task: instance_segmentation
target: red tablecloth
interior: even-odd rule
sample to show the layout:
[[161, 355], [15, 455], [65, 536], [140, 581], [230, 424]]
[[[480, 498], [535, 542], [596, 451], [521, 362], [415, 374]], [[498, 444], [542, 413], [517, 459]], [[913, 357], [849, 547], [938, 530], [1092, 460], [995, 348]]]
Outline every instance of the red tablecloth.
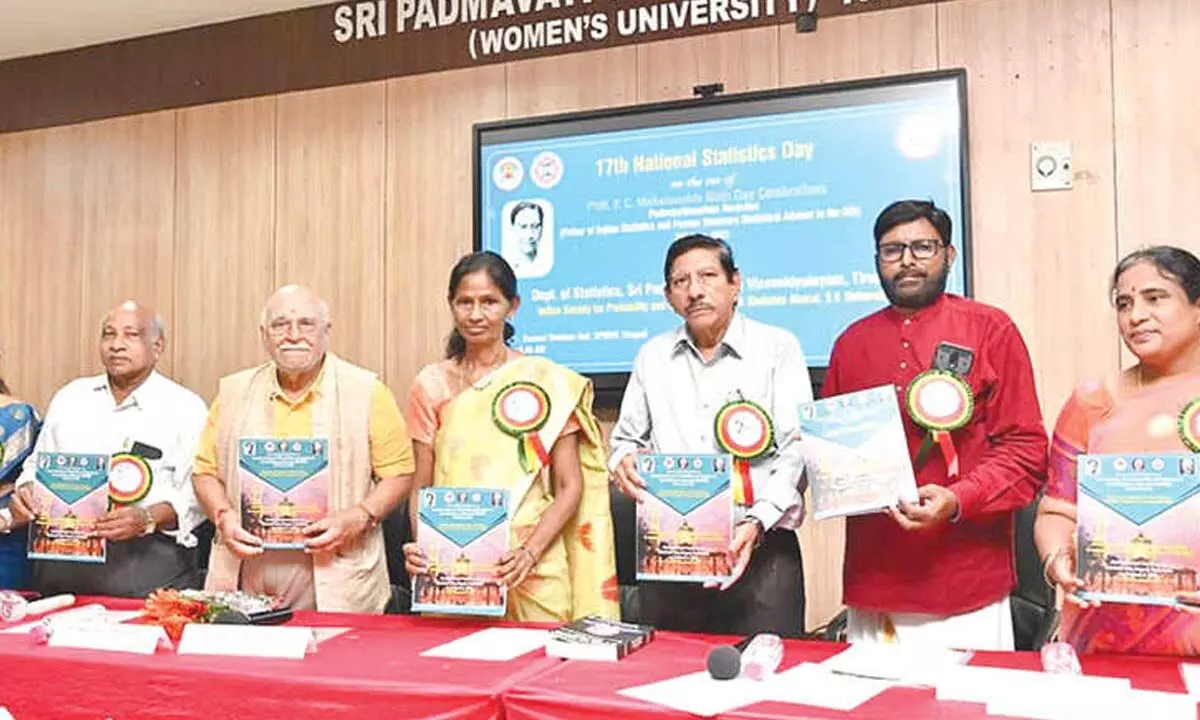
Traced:
[[[692, 716], [615, 694], [617, 690], [704, 669], [709, 650], [732, 639], [662, 632], [650, 646], [617, 663], [558, 661], [535, 652], [507, 663], [420, 658], [422, 651], [485, 627], [487, 623], [410, 617], [299, 613], [291, 624], [350, 628], [349, 632], [322, 642], [318, 651], [302, 661], [187, 656], [161, 651], [153, 656], [35, 647], [27, 636], [0, 634], [0, 706], [7, 707], [17, 720], [133, 720], [242, 719], [299, 720], [345, 716], [363, 718], [508, 718], [514, 720], [685, 718]], [[938, 702], [930, 689], [892, 688], [848, 714], [781, 703], [757, 703], [722, 717], [765, 719], [784, 718], [951, 719], [988, 717], [982, 704]], [[1176, 658], [1087, 656], [1082, 660], [1087, 674], [1132, 678], [1134, 688], [1183, 692]], [[824, 660], [845, 647], [835, 643], [787, 642], [783, 667]], [[1038, 669], [1039, 658], [1033, 653], [977, 653], [971, 664]], [[104, 601], [113, 608], [138, 608], [139, 601]]]
[[[578, 661], [568, 661], [531, 676], [505, 691], [503, 698], [507, 720], [555, 720], [566, 717], [584, 720], [618, 718], [651, 718], [658, 720], [695, 717], [684, 713], [616, 694], [617, 690], [703, 670], [709, 650], [723, 643], [721, 638], [662, 633], [647, 647], [614, 664]], [[719, 717], [764, 720], [807, 718], [860, 718], [872, 720], [905, 720], [977, 718], [990, 717], [982, 704], [936, 701], [933, 689], [891, 688], [850, 713], [766, 701], [724, 714]], [[1177, 659], [1149, 657], [1091, 656], [1082, 659], [1085, 674], [1130, 677], [1136, 689], [1184, 692]], [[821, 662], [846, 647], [831, 643], [787, 641], [782, 669], [804, 662]], [[976, 653], [970, 664], [1040, 670], [1040, 659], [1035, 653]]]
[[[26, 635], [0, 635], [0, 706], [7, 707], [16, 720], [215, 720], [224, 718], [284, 720], [327, 719], [334, 717], [379, 718], [502, 718], [501, 691], [526, 677], [561, 662], [535, 652], [510, 662], [463, 661], [419, 657], [422, 651], [480, 629], [484, 624], [399, 616], [340, 615], [299, 612], [290, 624], [350, 628], [348, 632], [320, 643], [319, 650], [302, 661], [177, 655], [159, 650], [154, 656], [33, 646]], [[138, 602], [105, 601], [111, 608], [139, 607]]]

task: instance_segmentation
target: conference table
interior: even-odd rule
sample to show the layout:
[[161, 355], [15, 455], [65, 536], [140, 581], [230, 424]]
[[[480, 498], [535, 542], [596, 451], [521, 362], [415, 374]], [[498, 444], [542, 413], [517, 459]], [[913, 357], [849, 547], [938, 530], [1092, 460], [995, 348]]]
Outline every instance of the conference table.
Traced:
[[[326, 639], [303, 660], [181, 655], [163, 649], [153, 655], [59, 648], [37, 645], [26, 635], [0, 633], [0, 704], [17, 720], [114, 720], [311, 719], [335, 717], [548, 720], [559, 718], [689, 718], [689, 714], [619, 695], [617, 690], [702, 670], [709, 651], [731, 638], [661, 632], [649, 646], [616, 663], [559, 660], [535, 651], [512, 660], [498, 662], [422, 657], [421, 652], [495, 624], [468, 620], [298, 612], [290, 624], [346, 630]], [[849, 713], [790, 704], [761, 702], [719, 716], [730, 718], [862, 718], [949, 719], [990, 717], [981, 704], [936, 701], [933, 689], [894, 686]], [[1082, 658], [1085, 674], [1130, 677], [1134, 688], [1184, 693], [1176, 658], [1096, 655]], [[788, 640], [781, 670], [803, 662], [819, 662], [843, 650], [844, 644]], [[1041, 666], [1035, 653], [975, 653], [970, 664], [1034, 670]], [[104, 599], [111, 609], [137, 609], [139, 601]]]
[[[661, 632], [653, 643], [617, 663], [598, 668], [595, 662], [570, 661], [557, 664], [527, 677], [505, 691], [502, 698], [507, 720], [549, 720], [553, 718], [605, 719], [612, 718], [648, 718], [664, 720], [697, 716], [616, 694], [617, 690], [703, 670], [707, 653], [715, 646], [735, 639]], [[849, 712], [765, 701], [719, 715], [723, 718], [766, 720], [806, 718], [849, 718], [879, 720], [902, 720], [992, 718], [982, 704], [938, 701], [932, 688], [893, 687]], [[1178, 671], [1178, 658], [1094, 655], [1081, 658], [1084, 674], [1130, 678], [1134, 689], [1184, 693], [1185, 687]], [[810, 641], [787, 641], [780, 671], [804, 662], [815, 663], [829, 658], [847, 648], [845, 644]], [[1031, 670], [1041, 670], [1040, 655], [1030, 652], [977, 652], [968, 663], [972, 665]]]
[[[346, 632], [320, 642], [317, 650], [301, 660], [185, 655], [161, 650], [152, 655], [35, 646], [27, 635], [0, 634], [0, 703], [18, 720], [214, 720], [222, 717], [243, 720], [327, 720], [333, 717], [382, 718], [434, 717], [458, 720], [502, 719], [501, 691], [561, 661], [535, 653], [507, 662], [463, 661], [421, 657], [423, 651], [486, 627], [483, 623], [401, 616], [356, 615], [299, 611], [288, 624], [322, 628], [349, 628]], [[120, 610], [141, 607], [140, 601], [102, 600], [107, 607]]]

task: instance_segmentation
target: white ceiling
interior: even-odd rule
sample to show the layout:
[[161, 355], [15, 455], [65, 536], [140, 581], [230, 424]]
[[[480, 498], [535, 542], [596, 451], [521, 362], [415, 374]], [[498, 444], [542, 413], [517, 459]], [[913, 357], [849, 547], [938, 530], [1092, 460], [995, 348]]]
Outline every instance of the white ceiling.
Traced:
[[0, 0], [0, 59], [39, 54], [152, 34], [314, 5], [331, 4], [331, 0]]

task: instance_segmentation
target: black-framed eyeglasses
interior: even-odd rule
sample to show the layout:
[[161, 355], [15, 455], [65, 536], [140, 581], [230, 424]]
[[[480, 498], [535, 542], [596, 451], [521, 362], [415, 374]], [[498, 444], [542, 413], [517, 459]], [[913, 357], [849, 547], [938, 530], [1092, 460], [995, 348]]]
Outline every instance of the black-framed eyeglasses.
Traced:
[[877, 250], [877, 256], [881, 262], [890, 263], [899, 262], [903, 257], [906, 250], [910, 252], [915, 260], [927, 260], [934, 257], [946, 243], [939, 239], [920, 239], [905, 243], [885, 243], [880, 245]]

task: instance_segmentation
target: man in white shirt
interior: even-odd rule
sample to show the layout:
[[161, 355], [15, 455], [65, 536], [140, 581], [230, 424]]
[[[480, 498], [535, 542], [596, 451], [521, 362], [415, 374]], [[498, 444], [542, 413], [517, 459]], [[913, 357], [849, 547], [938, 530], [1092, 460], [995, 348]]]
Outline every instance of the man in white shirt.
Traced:
[[109, 455], [126, 452], [144, 458], [150, 469], [150, 490], [135, 504], [114, 506], [96, 524], [96, 534], [107, 541], [107, 560], [102, 564], [42, 560], [34, 563], [34, 588], [44, 593], [64, 592], [137, 597], [161, 587], [198, 587], [193, 529], [204, 519], [191, 486], [192, 458], [207, 415], [206, 405], [200, 397], [154, 370], [166, 342], [162, 324], [152, 311], [129, 301], [108, 313], [102, 322], [99, 349], [106, 374], [76, 379], [59, 390], [52, 399], [35, 450], [26, 462], [11, 503], [15, 519], [21, 524], [32, 521], [31, 494], [39, 452], [91, 453]]
[[[805, 601], [802, 563], [795, 531], [803, 519], [804, 462], [799, 439], [798, 404], [812, 400], [811, 382], [800, 343], [789, 331], [751, 320], [736, 311], [742, 281], [727, 243], [702, 234], [678, 238], [668, 250], [664, 270], [666, 298], [685, 325], [650, 339], [640, 348], [612, 435], [610, 467], [615, 484], [640, 502], [645, 483], [637, 472], [636, 453], [726, 453], [748, 437], [757, 449], [749, 461], [750, 488], [742, 488], [730, 550], [733, 579], [718, 590], [687, 583], [643, 583], [639, 590], [641, 620], [665, 629], [748, 635], [764, 631], [792, 637], [803, 633]], [[718, 437], [716, 418], [723, 409], [726, 416], [739, 418], [727, 437]], [[762, 419], [757, 426], [746, 419]]]

